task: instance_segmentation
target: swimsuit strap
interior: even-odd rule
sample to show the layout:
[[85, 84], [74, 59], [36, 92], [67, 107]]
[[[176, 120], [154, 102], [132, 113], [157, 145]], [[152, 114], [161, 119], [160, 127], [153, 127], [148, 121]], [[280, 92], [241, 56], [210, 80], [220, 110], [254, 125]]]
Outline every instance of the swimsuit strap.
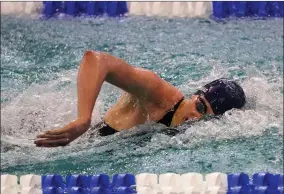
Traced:
[[175, 105], [170, 111], [166, 113], [162, 119], [157, 122], [160, 123], [161, 123], [167, 126], [168, 127], [170, 126], [174, 115], [179, 106], [184, 99], [184, 97], [182, 97], [182, 99], [177, 103]]
[[106, 136], [111, 135], [118, 132], [118, 131], [111, 127], [110, 127], [104, 120], [103, 125], [102, 127], [98, 129], [100, 137], [101, 136]]

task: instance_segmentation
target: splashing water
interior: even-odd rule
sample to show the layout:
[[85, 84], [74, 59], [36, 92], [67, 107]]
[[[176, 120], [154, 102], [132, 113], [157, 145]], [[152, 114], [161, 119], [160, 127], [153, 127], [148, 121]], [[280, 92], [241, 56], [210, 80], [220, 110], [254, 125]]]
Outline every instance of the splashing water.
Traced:
[[[240, 20], [217, 23], [211, 20], [199, 19], [172, 19], [135, 17], [119, 19], [99, 19], [37, 20], [29, 18], [15, 18], [6, 16], [1, 18], [1, 168], [4, 173], [22, 174], [33, 173], [40, 174], [57, 172], [61, 174], [76, 173], [93, 173], [104, 172], [108, 173], [127, 172], [137, 173], [144, 172], [162, 173], [167, 172], [183, 173], [193, 171], [204, 173], [218, 171], [225, 173], [243, 171], [250, 173], [263, 170], [274, 172], [283, 172], [283, 81], [283, 24], [280, 19], [266, 20]], [[244, 109], [227, 111], [221, 118], [197, 122], [192, 124], [186, 123], [180, 126], [184, 133], [171, 137], [160, 133], [164, 126], [152, 123], [139, 126], [108, 137], [98, 137], [94, 128], [66, 147], [48, 149], [33, 146], [33, 139], [41, 131], [62, 126], [76, 117], [76, 83], [77, 71], [83, 52], [88, 49], [93, 49], [109, 52], [124, 59], [134, 66], [144, 67], [152, 70], [177, 87], [187, 96], [206, 83], [221, 77], [228, 77], [236, 80], [243, 86], [248, 101]], [[92, 125], [99, 123], [107, 110], [121, 94], [120, 90], [108, 84], [104, 84], [93, 113]]]

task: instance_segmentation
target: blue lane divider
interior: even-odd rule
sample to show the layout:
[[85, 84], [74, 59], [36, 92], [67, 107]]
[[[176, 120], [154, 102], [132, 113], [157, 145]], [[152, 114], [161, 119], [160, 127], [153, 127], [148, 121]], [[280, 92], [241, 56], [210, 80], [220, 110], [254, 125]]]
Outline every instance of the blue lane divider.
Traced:
[[43, 188], [43, 194], [64, 194], [64, 189], [60, 188], [50, 187], [45, 187], [47, 188]]
[[89, 187], [91, 188], [95, 187], [108, 188], [110, 187], [110, 179], [108, 175], [104, 174], [100, 174], [96, 175], [93, 175], [89, 177], [90, 181], [89, 179], [90, 182]]
[[130, 187], [131, 185], [135, 185], [135, 176], [132, 174], [115, 174], [114, 176], [113, 174], [112, 186], [113, 188], [124, 187]]
[[248, 174], [242, 173], [235, 173], [233, 174], [229, 174], [228, 177], [228, 187], [230, 188], [232, 187], [245, 186], [249, 185], [249, 178]]
[[96, 16], [103, 15], [105, 12], [106, 2], [99, 1], [101, 2], [91, 2], [87, 3], [89, 4], [87, 7], [87, 13], [85, 14], [92, 16]]
[[42, 176], [42, 187], [43, 189], [49, 187], [56, 188], [60, 188], [65, 189], [65, 184], [61, 175], [60, 175], [54, 174], [56, 175], [48, 175]]
[[284, 192], [284, 191], [283, 187], [279, 187], [278, 190], [279, 194], [283, 194]]
[[279, 194], [279, 191], [277, 190], [272, 189], [265, 187], [256, 187], [253, 193], [258, 194]]
[[109, 189], [107, 189], [99, 187], [95, 187], [90, 190], [90, 194], [112, 194], [112, 191]]
[[[262, 194], [262, 193], [266, 194], [267, 193], [276, 194], [280, 194], [281, 189], [279, 189], [278, 190], [281, 179], [281, 175], [279, 174], [273, 174], [263, 172], [257, 173], [253, 174], [252, 180], [254, 185], [255, 185], [255, 192]], [[283, 178], [283, 175], [282, 176]], [[283, 191], [282, 192], [283, 194]]]
[[113, 175], [112, 179], [112, 183], [110, 183], [110, 179], [107, 174], [87, 175], [66, 175], [66, 184], [65, 184], [62, 175], [53, 174], [55, 175], [42, 175], [42, 183], [43, 193], [48, 194], [62, 193], [79, 194], [87, 194], [91, 193], [96, 194], [132, 194], [136, 192], [129, 187], [136, 184], [135, 175], [131, 174], [117, 174]]
[[254, 186], [252, 185], [250, 185], [249, 178], [248, 174], [242, 173], [235, 173], [233, 174], [229, 174], [227, 178], [228, 180], [228, 194], [232, 194], [247, 193], [251, 192], [254, 188]]
[[128, 12], [127, 4], [126, 1], [97, 1], [99, 2], [93, 1], [92, 2], [86, 1], [46, 1], [44, 2], [43, 3], [43, 12], [42, 12], [44, 16], [49, 17], [55, 16], [58, 14], [66, 14], [72, 16], [79, 16], [83, 15], [92, 16], [100, 16], [104, 14], [106, 14], [111, 17], [123, 16], [124, 14]]
[[259, 2], [251, 1], [231, 1], [227, 2], [218, 1], [214, 1], [213, 4], [213, 16], [216, 18], [237, 17], [283, 17], [283, 6], [284, 2], [282, 1], [263, 1]]
[[89, 192], [90, 194], [89, 189], [82, 188], [78, 187], [70, 187], [72, 188], [67, 188], [66, 191], [66, 193], [71, 194], [89, 194]]
[[[73, 194], [136, 194], [137, 192], [133, 189], [136, 184], [135, 175], [127, 173], [125, 174], [114, 174], [112, 177], [112, 182], [110, 182], [110, 178], [107, 174], [87, 175], [67, 175], [65, 181], [62, 176], [57, 174], [45, 175], [42, 176], [42, 188], [43, 194], [66, 194], [64, 193]], [[228, 189], [227, 194], [283, 194], [283, 174], [273, 174], [266, 172], [259, 172], [252, 175], [252, 179], [250, 179], [249, 175], [245, 173], [234, 173], [227, 176], [228, 185]]]
[[263, 172], [259, 172], [261, 173], [257, 173], [253, 174], [252, 181], [253, 179], [253, 184], [256, 186], [268, 186], [269, 183], [269, 179], [271, 179], [272, 174]]
[[115, 191], [116, 194], [132, 194], [136, 193], [134, 190], [129, 187], [118, 187]]
[[68, 175], [66, 178], [66, 188], [69, 189], [74, 188], [72, 187], [88, 188], [89, 188], [89, 177], [85, 175]]
[[283, 187], [284, 183], [283, 174], [279, 174], [278, 187]]

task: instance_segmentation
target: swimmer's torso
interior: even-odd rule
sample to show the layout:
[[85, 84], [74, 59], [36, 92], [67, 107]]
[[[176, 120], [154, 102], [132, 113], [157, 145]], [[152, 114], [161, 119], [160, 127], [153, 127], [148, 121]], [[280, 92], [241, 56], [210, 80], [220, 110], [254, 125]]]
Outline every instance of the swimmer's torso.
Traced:
[[[104, 118], [105, 122], [110, 126], [115, 129], [119, 131], [124, 129], [128, 129], [138, 125], [146, 123], [148, 121], [157, 121], [163, 117], [170, 108], [174, 105], [176, 100], [181, 98], [182, 94], [177, 90], [175, 95], [170, 97], [172, 98], [168, 101], [172, 101], [166, 108], [165, 105], [161, 106], [163, 100], [161, 95], [161, 103], [155, 104], [146, 101], [142, 99], [139, 99], [133, 95], [125, 92], [118, 100], [117, 103], [112, 106], [107, 112]], [[174, 101], [171, 99], [175, 99]]]

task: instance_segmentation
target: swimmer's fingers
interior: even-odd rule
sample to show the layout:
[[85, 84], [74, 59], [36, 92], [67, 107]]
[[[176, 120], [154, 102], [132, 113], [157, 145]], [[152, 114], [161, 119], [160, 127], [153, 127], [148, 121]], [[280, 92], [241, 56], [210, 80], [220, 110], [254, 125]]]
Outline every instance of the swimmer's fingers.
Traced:
[[36, 140], [35, 140], [34, 144], [35, 143], [37, 147], [51, 147], [66, 146], [68, 143], [69, 145], [70, 140], [68, 138], [54, 139], [40, 138]]
[[56, 135], [58, 134], [43, 133], [42, 133], [38, 135], [37, 134], [37, 138], [43, 138], [58, 139], [67, 138], [67, 135], [65, 133], [61, 134]]
[[78, 131], [77, 126], [77, 125], [74, 121], [72, 122], [71, 122], [65, 126], [61, 128], [54, 129], [48, 130], [40, 134], [58, 135], [60, 135], [64, 133], [69, 133], [71, 131]]
[[68, 129], [65, 127], [57, 129], [52, 129], [44, 132], [41, 134], [55, 135], [60, 135], [69, 131], [71, 129]]

